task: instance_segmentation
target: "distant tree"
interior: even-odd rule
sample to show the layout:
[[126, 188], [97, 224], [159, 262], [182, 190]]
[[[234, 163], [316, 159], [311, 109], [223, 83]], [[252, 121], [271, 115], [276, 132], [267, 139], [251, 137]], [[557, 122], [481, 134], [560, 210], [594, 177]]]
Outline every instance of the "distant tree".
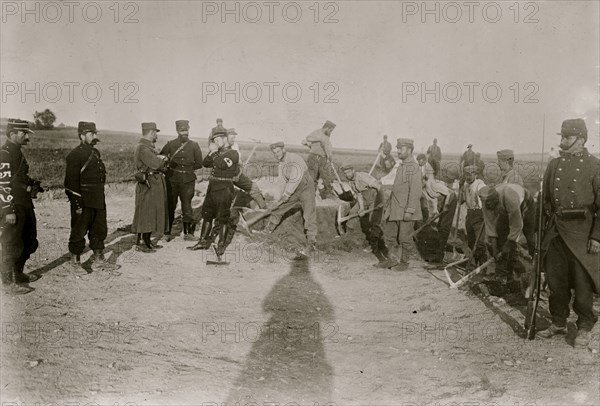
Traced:
[[54, 129], [54, 123], [56, 120], [56, 116], [51, 110], [47, 109], [41, 112], [36, 111], [33, 116], [34, 117], [35, 125], [36, 129]]
[[61, 127], [61, 129], [66, 127], [66, 125], [65, 124], [61, 122], [58, 126], [60, 129]]

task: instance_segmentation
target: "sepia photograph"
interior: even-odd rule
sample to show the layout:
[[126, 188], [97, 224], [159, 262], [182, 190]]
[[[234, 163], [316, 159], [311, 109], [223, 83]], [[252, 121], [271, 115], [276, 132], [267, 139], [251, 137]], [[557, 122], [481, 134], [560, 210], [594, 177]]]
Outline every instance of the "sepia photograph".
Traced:
[[600, 0], [295, 0], [95, 0], [0, 0], [0, 406], [600, 406]]

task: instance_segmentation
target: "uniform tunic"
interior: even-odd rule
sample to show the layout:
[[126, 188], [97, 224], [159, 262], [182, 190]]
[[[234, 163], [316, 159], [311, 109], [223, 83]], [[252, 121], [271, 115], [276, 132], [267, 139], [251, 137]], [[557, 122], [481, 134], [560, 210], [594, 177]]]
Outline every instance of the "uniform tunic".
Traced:
[[153, 145], [149, 140], [142, 138], [136, 147], [134, 154], [134, 165], [139, 172], [143, 172], [147, 174], [147, 180], [150, 187], [144, 184], [137, 183], [136, 187], [135, 202], [135, 211], [131, 231], [134, 233], [163, 233], [168, 231], [168, 219], [166, 187], [165, 176], [161, 171], [164, 167], [164, 161], [158, 157]]
[[205, 221], [211, 221], [214, 219], [219, 225], [232, 224], [231, 215], [230, 211], [234, 195], [233, 178], [238, 174], [239, 157], [239, 153], [229, 147], [224, 147], [217, 151], [211, 152], [204, 158], [203, 165], [208, 168], [212, 168], [211, 174], [205, 200], [202, 206], [202, 216]]
[[[409, 242], [408, 236], [414, 228], [414, 222], [422, 219], [422, 213], [420, 209], [420, 200], [422, 193], [422, 184], [420, 167], [412, 155], [400, 163], [398, 167], [392, 188], [391, 195], [387, 203], [384, 218], [386, 221], [384, 233], [386, 244], [390, 247]], [[410, 220], [406, 221], [404, 219], [405, 214], [411, 214]]]
[[[7, 140], [0, 150], [0, 227], [2, 231], [0, 240], [2, 245], [2, 255], [1, 268], [3, 281], [8, 283], [8, 278], [13, 268], [17, 275], [22, 274], [24, 264], [37, 249], [38, 245], [37, 236], [36, 220], [33, 203], [29, 189], [33, 184], [33, 180], [28, 176], [29, 168], [28, 164], [19, 145]], [[16, 214], [16, 224], [5, 224], [5, 217], [9, 214]]]
[[[106, 209], [104, 187], [106, 179], [106, 170], [99, 151], [90, 145], [82, 142], [67, 155], [66, 160], [65, 190], [70, 202], [71, 210], [71, 232], [69, 240], [69, 251], [74, 254], [80, 255], [85, 247], [85, 236], [88, 235], [90, 248], [94, 250], [104, 250], [104, 241], [107, 235]], [[82, 214], [76, 214], [78, 209], [82, 210]]]
[[174, 221], [174, 215], [178, 200], [181, 200], [182, 216], [183, 223], [194, 223], [191, 203], [194, 193], [196, 176], [194, 171], [198, 169], [202, 168], [202, 154], [199, 146], [196, 142], [189, 140], [183, 143], [179, 137], [176, 139], [168, 142], [162, 149], [160, 153], [162, 155], [168, 156], [170, 160], [166, 176], [169, 223], [169, 231]]
[[[600, 255], [587, 253], [588, 239], [600, 241], [600, 161], [585, 150], [581, 153], [571, 154], [562, 152], [560, 157], [552, 160], [547, 167], [544, 178], [544, 205], [546, 220], [551, 219], [550, 227], [545, 236], [543, 248], [546, 252], [545, 267], [551, 292], [550, 299], [550, 309], [554, 321], [559, 325], [565, 323], [569, 313], [570, 288], [575, 288], [575, 302], [574, 309], [579, 317], [577, 323], [580, 328], [591, 329], [597, 319], [592, 310], [593, 292], [600, 292]], [[582, 209], [584, 218], [569, 220], [562, 211], [566, 209]]]

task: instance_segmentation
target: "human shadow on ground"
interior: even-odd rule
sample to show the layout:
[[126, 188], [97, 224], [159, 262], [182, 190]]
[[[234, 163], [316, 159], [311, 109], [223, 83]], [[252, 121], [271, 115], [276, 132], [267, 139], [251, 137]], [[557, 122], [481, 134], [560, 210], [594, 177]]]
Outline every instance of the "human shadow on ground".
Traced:
[[259, 404], [293, 402], [297, 404], [323, 404], [329, 402], [332, 396], [333, 376], [333, 369], [327, 362], [324, 343], [335, 342], [338, 329], [335, 322], [333, 309], [322, 288], [313, 278], [310, 271], [310, 259], [302, 259], [291, 261], [290, 271], [275, 284], [263, 302], [263, 310], [272, 315], [255, 336], [243, 338], [254, 341], [243, 368], [229, 393], [227, 404], [255, 402]]

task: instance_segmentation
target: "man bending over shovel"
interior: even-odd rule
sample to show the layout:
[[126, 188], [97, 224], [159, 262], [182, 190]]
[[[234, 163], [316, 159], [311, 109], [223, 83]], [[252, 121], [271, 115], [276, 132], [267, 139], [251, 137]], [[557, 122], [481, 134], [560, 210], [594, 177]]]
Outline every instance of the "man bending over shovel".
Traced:
[[315, 186], [314, 181], [303, 158], [299, 155], [294, 153], [286, 152], [284, 142], [277, 142], [270, 145], [272, 153], [279, 162], [278, 172], [284, 186], [283, 192], [279, 201], [269, 210], [271, 214], [268, 223], [261, 232], [271, 234], [279, 224], [284, 214], [296, 206], [300, 205], [303, 213], [304, 225], [306, 232], [309, 249], [313, 251], [316, 250], [317, 220], [315, 193]]
[[364, 233], [373, 253], [379, 261], [374, 267], [385, 268], [389, 261], [387, 248], [383, 239], [383, 231], [381, 225], [381, 221], [383, 210], [383, 195], [381, 191], [381, 185], [379, 181], [365, 172], [356, 172], [351, 164], [346, 164], [341, 168], [349, 182], [350, 187], [355, 197], [355, 202], [350, 204], [350, 212], [357, 211], [359, 218], [362, 233]]

